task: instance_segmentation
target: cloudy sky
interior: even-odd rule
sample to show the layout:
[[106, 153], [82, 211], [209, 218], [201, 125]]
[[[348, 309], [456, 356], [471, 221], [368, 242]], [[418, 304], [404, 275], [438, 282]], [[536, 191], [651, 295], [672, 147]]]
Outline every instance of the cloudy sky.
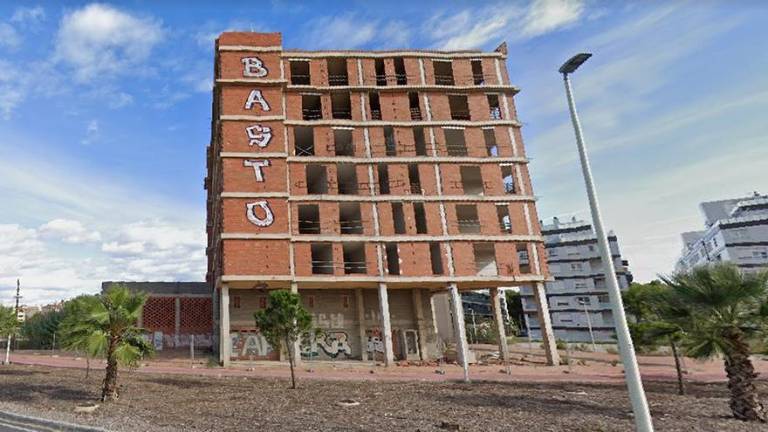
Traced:
[[573, 77], [606, 223], [616, 231], [637, 279], [644, 281], [671, 270], [681, 247], [678, 233], [701, 227], [698, 202], [768, 191], [768, 120], [768, 5], [758, 1], [636, 2], [569, 0], [537, 0], [512, 2], [356, 2], [333, 6], [293, 2], [173, 2], [134, 1], [107, 3], [67, 2], [2, 2], [0, 12], [0, 301], [9, 304], [16, 278], [21, 276], [26, 303], [45, 303], [79, 293], [97, 291], [101, 280], [202, 280], [205, 272], [204, 156], [209, 137], [213, 40], [224, 30], [282, 31], [285, 48], [387, 49], [400, 47], [491, 50], [506, 39], [510, 50], [508, 65], [513, 82], [523, 89], [517, 99], [541, 217], [589, 217], [558, 67], [571, 54], [587, 49], [596, 55]]

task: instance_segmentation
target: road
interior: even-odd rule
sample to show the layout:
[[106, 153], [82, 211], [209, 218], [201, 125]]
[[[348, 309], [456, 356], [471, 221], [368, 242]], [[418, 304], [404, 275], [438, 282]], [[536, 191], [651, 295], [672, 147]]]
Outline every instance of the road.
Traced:
[[61, 422], [54, 421], [42, 418], [21, 415], [4, 411], [0, 411], [0, 432], [107, 432], [105, 430]]

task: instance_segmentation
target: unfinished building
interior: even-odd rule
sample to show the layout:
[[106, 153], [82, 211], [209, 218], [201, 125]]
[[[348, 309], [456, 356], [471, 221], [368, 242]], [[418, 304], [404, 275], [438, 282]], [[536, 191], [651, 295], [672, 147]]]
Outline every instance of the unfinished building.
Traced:
[[[530, 285], [543, 308], [543, 323], [549, 321], [542, 285], [548, 277], [541, 234], [513, 97], [519, 89], [510, 84], [505, 65], [507, 54], [503, 45], [493, 52], [465, 51], [322, 51], [282, 50], [280, 33], [225, 33], [217, 39], [211, 142], [207, 150], [208, 280], [213, 289], [219, 357], [224, 365], [233, 360], [281, 358], [285, 354], [272, 349], [254, 326], [253, 312], [266, 306], [269, 289], [288, 289], [298, 293], [323, 336], [307, 336], [296, 349], [302, 359], [347, 359], [378, 360], [390, 366], [396, 359], [427, 360], [442, 356], [433, 304], [437, 296], [448, 296], [459, 353], [467, 358], [460, 290]], [[557, 363], [554, 340], [548, 340], [549, 361]]]

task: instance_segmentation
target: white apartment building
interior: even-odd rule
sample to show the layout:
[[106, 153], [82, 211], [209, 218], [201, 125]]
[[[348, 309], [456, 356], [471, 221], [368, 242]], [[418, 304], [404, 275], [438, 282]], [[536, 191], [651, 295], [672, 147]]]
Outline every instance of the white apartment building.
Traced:
[[[596, 236], [590, 223], [585, 221], [573, 219], [569, 222], [563, 222], [554, 217], [552, 223], [541, 226], [544, 238], [549, 269], [555, 280], [546, 283], [546, 291], [554, 334], [557, 339], [569, 342], [590, 342], [589, 325], [590, 323], [596, 342], [614, 342], [614, 323], [604, 273]], [[620, 289], [627, 289], [632, 280], [627, 261], [622, 260], [616, 235], [611, 231], [608, 238]], [[532, 289], [520, 288], [526, 322], [533, 339], [540, 339], [541, 335]]]
[[676, 271], [687, 271], [697, 266], [713, 262], [726, 261], [732, 262], [746, 271], [768, 268], [768, 196], [755, 192], [751, 196], [740, 198], [700, 203], [700, 208], [705, 219], [705, 230], [682, 233], [683, 249], [681, 256], [676, 265]]

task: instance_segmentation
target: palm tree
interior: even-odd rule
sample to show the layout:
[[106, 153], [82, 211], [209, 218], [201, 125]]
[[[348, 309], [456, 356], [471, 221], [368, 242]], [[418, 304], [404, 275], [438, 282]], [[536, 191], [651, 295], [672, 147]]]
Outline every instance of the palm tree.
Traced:
[[662, 279], [671, 287], [668, 302], [669, 312], [675, 323], [679, 323], [685, 334], [684, 346], [687, 356], [704, 359], [722, 355], [730, 393], [730, 407], [734, 417], [741, 420], [766, 422], [766, 412], [760, 401], [754, 381], [757, 376], [750, 358], [751, 344], [767, 336], [766, 323], [768, 316], [768, 272], [749, 273], [743, 272], [735, 265], [730, 263], [720, 263], [709, 266], [698, 267], [687, 273], [679, 273]]
[[69, 349], [83, 351], [88, 357], [105, 356], [107, 360], [106, 372], [102, 390], [102, 402], [113, 401], [119, 399], [118, 380], [118, 364], [133, 367], [138, 365], [139, 360], [153, 352], [152, 346], [142, 336], [142, 330], [136, 324], [146, 299], [146, 294], [131, 292], [125, 285], [113, 284], [101, 295], [78, 297], [72, 308], [74, 313], [68, 314], [62, 324], [62, 332], [65, 346]]

